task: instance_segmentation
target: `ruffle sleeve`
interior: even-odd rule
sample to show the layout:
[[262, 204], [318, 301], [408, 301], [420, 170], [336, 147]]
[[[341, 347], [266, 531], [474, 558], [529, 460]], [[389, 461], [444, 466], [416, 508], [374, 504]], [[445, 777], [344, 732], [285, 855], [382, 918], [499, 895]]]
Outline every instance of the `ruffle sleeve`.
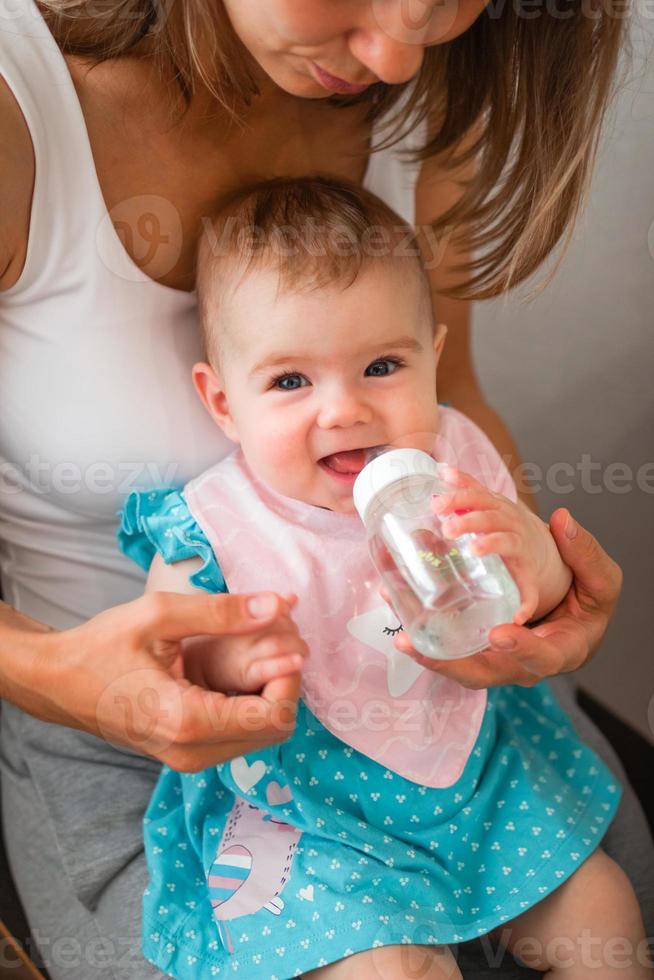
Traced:
[[198, 556], [202, 559], [204, 565], [188, 577], [195, 587], [211, 593], [228, 591], [222, 571], [202, 530], [191, 514], [182, 491], [168, 488], [143, 491], [132, 491], [126, 499], [122, 510], [118, 512], [120, 524], [116, 535], [121, 551], [147, 571], [156, 553], [160, 554], [167, 564]]

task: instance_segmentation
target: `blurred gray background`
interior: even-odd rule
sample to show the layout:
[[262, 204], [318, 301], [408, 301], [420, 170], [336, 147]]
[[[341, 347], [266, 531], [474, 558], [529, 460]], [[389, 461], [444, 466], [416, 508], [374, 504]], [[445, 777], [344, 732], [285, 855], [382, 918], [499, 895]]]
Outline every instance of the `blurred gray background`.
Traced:
[[[578, 224], [573, 241], [553, 282], [532, 303], [525, 303], [522, 290], [506, 299], [474, 305], [474, 359], [488, 401], [501, 413], [517, 441], [524, 460], [538, 464], [543, 475], [538, 500], [544, 520], [559, 506], [566, 506], [595, 535], [624, 571], [624, 589], [617, 613], [595, 660], [576, 675], [581, 687], [654, 743], [654, 3], [638, 11], [631, 26], [632, 53], [623, 66], [623, 81], [607, 120], [587, 207]], [[542, 271], [527, 286], [527, 290], [541, 281]]]

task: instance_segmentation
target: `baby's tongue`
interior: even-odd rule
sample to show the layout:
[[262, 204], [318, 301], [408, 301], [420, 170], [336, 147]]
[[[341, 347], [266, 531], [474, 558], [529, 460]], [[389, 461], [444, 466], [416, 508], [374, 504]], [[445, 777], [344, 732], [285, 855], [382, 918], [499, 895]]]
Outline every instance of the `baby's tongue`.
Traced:
[[358, 450], [345, 451], [332, 454], [323, 458], [324, 464], [339, 473], [348, 474], [359, 473], [365, 464], [365, 449], [356, 449]]

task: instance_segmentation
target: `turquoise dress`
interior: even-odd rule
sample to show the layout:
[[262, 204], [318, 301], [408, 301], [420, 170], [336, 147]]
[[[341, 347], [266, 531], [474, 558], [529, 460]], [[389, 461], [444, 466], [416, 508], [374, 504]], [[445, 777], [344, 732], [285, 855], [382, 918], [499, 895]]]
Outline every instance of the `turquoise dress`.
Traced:
[[[483, 724], [461, 777], [453, 786], [439, 790], [410, 782], [341, 742], [300, 702], [296, 730], [287, 741], [198, 773], [179, 774], [165, 765], [143, 821], [149, 880], [143, 899], [143, 953], [160, 970], [182, 980], [237, 976], [244, 980], [283, 980], [374, 946], [393, 944], [454, 944], [477, 937], [521, 914], [563, 883], [599, 844], [617, 809], [623, 788], [597, 755], [580, 741], [546, 681], [533, 687], [509, 686], [490, 689]], [[126, 501], [117, 538], [123, 551], [147, 570], [157, 550], [168, 563], [200, 555], [203, 566], [190, 577], [194, 585], [211, 593], [228, 591], [215, 556], [179, 490], [134, 491]]]

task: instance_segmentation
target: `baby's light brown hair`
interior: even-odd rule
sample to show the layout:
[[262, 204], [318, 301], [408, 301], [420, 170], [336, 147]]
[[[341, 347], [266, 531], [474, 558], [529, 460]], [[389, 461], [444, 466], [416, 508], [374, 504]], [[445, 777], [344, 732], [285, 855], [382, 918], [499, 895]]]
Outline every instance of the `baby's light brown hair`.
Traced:
[[251, 271], [265, 268], [278, 273], [278, 292], [289, 289], [303, 291], [337, 286], [345, 290], [353, 283], [364, 268], [372, 264], [385, 265], [408, 276], [418, 277], [423, 287], [423, 305], [433, 327], [428, 279], [424, 268], [419, 245], [411, 227], [382, 200], [355, 184], [325, 176], [270, 179], [241, 190], [229, 200], [215, 217], [205, 221], [198, 254], [197, 283], [205, 358], [216, 367], [225, 352], [225, 299]]

